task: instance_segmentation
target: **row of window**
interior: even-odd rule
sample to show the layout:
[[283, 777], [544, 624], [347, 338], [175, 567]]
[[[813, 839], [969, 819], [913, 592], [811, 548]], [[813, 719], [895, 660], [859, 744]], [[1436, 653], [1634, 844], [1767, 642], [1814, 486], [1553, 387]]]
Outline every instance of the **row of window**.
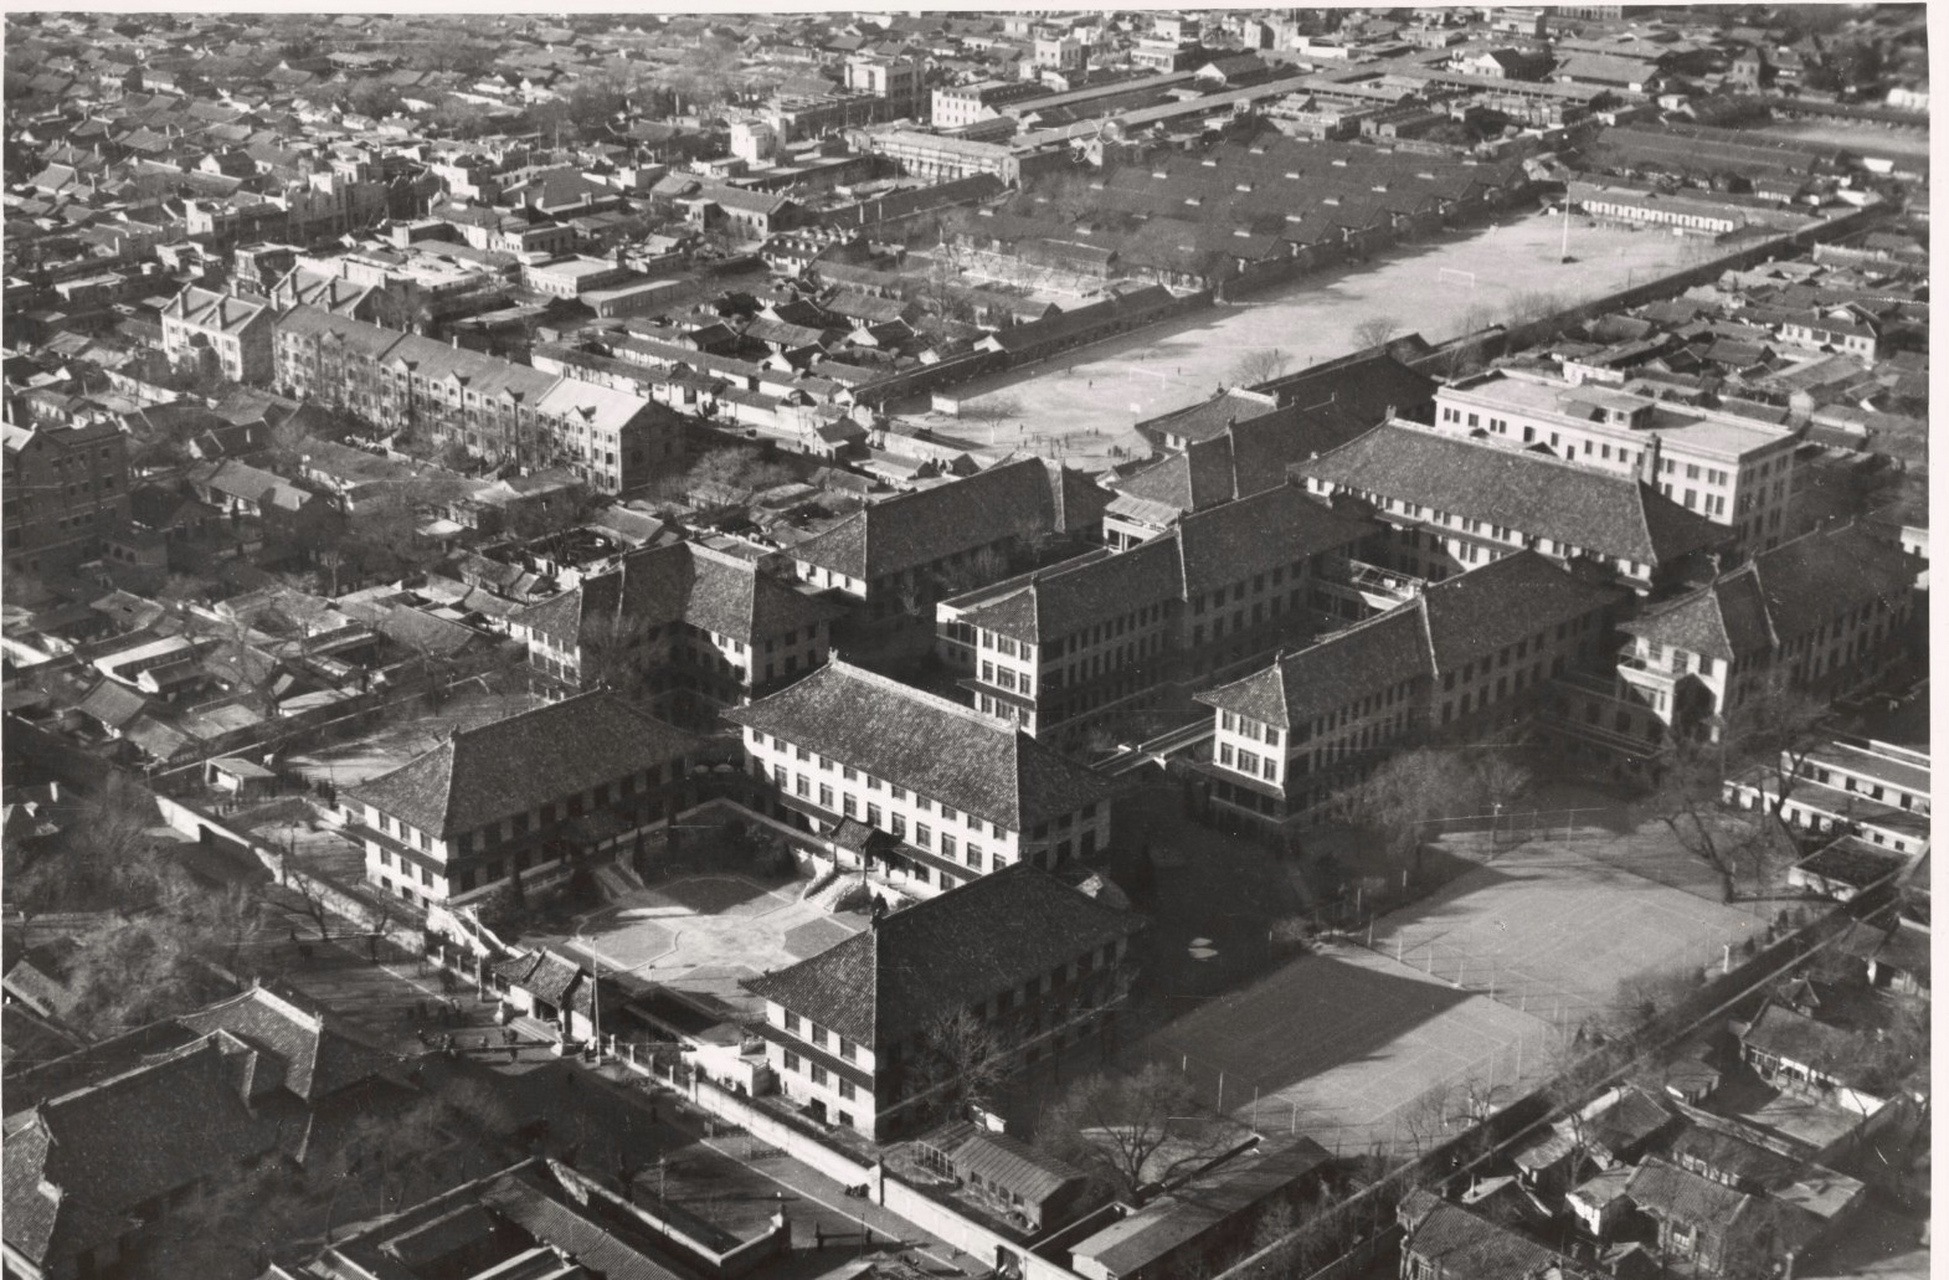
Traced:
[[[750, 729], [750, 744], [755, 747], [774, 746], [783, 756], [812, 764], [815, 769], [830, 773], [836, 769], [844, 782], [861, 782], [867, 792], [886, 791], [892, 801], [905, 803], [910, 799], [908, 789], [809, 750], [803, 745], [789, 744], [783, 739]], [[942, 822], [963, 821], [971, 833], [980, 834], [984, 820], [970, 814], [963, 815], [957, 808], [915, 793], [910, 797], [916, 809], [923, 813], [938, 812]], [[787, 789], [785, 769], [774, 765], [772, 776], [782, 789]], [[989, 834], [999, 838], [1007, 834], [1000, 823], [988, 822]]]

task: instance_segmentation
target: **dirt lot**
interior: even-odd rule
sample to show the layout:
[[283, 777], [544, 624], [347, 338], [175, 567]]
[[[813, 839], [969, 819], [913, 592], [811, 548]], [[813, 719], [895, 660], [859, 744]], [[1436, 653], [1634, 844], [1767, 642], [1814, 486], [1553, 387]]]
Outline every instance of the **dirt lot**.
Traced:
[[1562, 219], [1537, 213], [1497, 226], [1475, 229], [1404, 249], [1374, 263], [1305, 278], [1284, 289], [1251, 295], [1236, 305], [1220, 307], [999, 379], [988, 394], [1020, 403], [1021, 414], [992, 427], [926, 414], [918, 419], [946, 435], [980, 447], [1019, 449], [1068, 458], [1077, 466], [1096, 471], [1113, 463], [1115, 448], [1147, 452], [1132, 423], [1199, 401], [1233, 377], [1238, 359], [1254, 349], [1274, 348], [1290, 357], [1290, 371], [1355, 349], [1353, 328], [1369, 318], [1387, 317], [1435, 342], [1458, 334], [1471, 313], [1497, 320], [1520, 295], [1548, 292], [1570, 302], [1623, 288], [1687, 264], [1702, 242], [1570, 220], [1569, 264], [1562, 263]]

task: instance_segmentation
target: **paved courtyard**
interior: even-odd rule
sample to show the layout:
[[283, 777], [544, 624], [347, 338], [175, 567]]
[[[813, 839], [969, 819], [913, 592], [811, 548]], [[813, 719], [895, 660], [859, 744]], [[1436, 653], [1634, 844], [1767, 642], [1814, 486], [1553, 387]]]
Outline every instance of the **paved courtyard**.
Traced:
[[798, 899], [808, 881], [795, 880], [773, 890], [741, 875], [703, 875], [668, 881], [630, 893], [578, 921], [571, 945], [613, 972], [626, 972], [677, 990], [711, 996], [735, 1008], [749, 1009], [754, 1003], [738, 982], [817, 954], [865, 927], [864, 917], [843, 913], [829, 913]]
[[[1248, 295], [1237, 304], [1215, 308], [997, 379], [985, 394], [1017, 403], [1021, 413], [992, 426], [941, 415], [916, 415], [926, 426], [974, 445], [1058, 455], [1089, 471], [1111, 466], [1115, 447], [1141, 456], [1149, 450], [1131, 424], [1206, 399], [1219, 384], [1234, 382], [1237, 360], [1255, 349], [1275, 348], [1289, 357], [1288, 372], [1355, 350], [1354, 328], [1370, 318], [1385, 317], [1435, 343], [1456, 335], [1468, 324], [1499, 321], [1518, 297], [1547, 292], [1567, 303], [1605, 294], [1677, 269], [1691, 261], [1703, 242], [1570, 219], [1568, 264], [1562, 262], [1563, 219], [1538, 213], [1396, 250], [1368, 264], [1304, 277], [1287, 287]], [[970, 398], [980, 398], [984, 387], [964, 389]]]

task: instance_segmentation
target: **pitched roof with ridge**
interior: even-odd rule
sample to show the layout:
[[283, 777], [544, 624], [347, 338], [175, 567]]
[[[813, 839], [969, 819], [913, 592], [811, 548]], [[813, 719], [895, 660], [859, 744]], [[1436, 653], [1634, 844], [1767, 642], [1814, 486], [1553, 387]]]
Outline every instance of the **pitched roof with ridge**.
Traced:
[[229, 295], [191, 285], [171, 300], [161, 313], [165, 319], [176, 319], [199, 328], [230, 334], [239, 334], [260, 318], [274, 316], [267, 303], [245, 301]]
[[1375, 494], [1483, 521], [1632, 562], [1657, 566], [1729, 540], [1730, 531], [1683, 507], [1637, 479], [1592, 470], [1531, 452], [1481, 444], [1401, 423], [1388, 423], [1329, 453], [1292, 467], [1295, 474], [1358, 492]]
[[615, 695], [599, 689], [470, 729], [457, 729], [445, 742], [397, 769], [346, 790], [345, 796], [437, 838], [475, 829], [631, 774], [655, 769], [684, 756], [696, 746], [692, 736], [635, 710]]
[[1118, 789], [1111, 780], [1064, 756], [1022, 731], [1019, 726], [836, 660], [777, 693], [723, 713], [727, 720], [805, 747], [940, 803], [1018, 832], [1108, 798]]
[[1019, 863], [881, 918], [871, 927], [806, 960], [743, 983], [749, 991], [869, 1047], [897, 1044], [924, 1030], [934, 1018], [958, 1012], [1140, 929], [1140, 918], [1097, 901], [1029, 864]]
[[1859, 524], [1811, 532], [1765, 552], [1691, 592], [1646, 608], [1638, 617], [1620, 624], [1622, 631], [1728, 662], [1768, 650], [1877, 600], [1893, 603], [1907, 595], [1914, 586], [1917, 565], [1905, 552], [1871, 537]]
[[1433, 679], [1559, 623], [1581, 617], [1618, 600], [1620, 592], [1586, 583], [1534, 552], [1524, 551], [1427, 587], [1421, 594], [1382, 614], [1356, 623], [1241, 679], [1194, 695], [1197, 701], [1282, 728], [1295, 728], [1360, 697], [1423, 675]]
[[1105, 491], [1097, 503], [1088, 489], [1065, 477], [1068, 468], [1055, 468], [1034, 457], [999, 464], [968, 478], [875, 503], [832, 528], [796, 544], [789, 553], [796, 560], [868, 583], [1033, 530], [1064, 532], [1088, 527], [1099, 518], [1110, 497]]

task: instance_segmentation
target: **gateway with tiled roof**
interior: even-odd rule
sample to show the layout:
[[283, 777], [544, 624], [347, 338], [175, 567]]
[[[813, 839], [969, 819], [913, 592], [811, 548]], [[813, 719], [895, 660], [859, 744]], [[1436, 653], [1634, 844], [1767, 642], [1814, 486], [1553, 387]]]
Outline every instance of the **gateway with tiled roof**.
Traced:
[[1618, 580], [1642, 590], [1669, 579], [1690, 556], [1731, 543], [1731, 533], [1635, 479], [1570, 464], [1542, 454], [1484, 444], [1395, 421], [1292, 469], [1316, 494], [1348, 494], [1375, 506], [1377, 516], [1396, 530], [1398, 549], [1417, 566], [1409, 571], [1420, 577], [1440, 577], [1529, 546], [1562, 562], [1592, 558]]
[[567, 874], [567, 858], [581, 852], [623, 848], [645, 831], [662, 823], [685, 775], [685, 760], [697, 745], [690, 735], [638, 711], [613, 694], [597, 690], [470, 729], [456, 730], [445, 742], [399, 768], [344, 791], [347, 830], [366, 844], [368, 878], [411, 902], [464, 902], [530, 870], [554, 879]]
[[875, 1137], [926, 1117], [935, 1081], [927, 1063], [930, 1038], [945, 1020], [967, 1014], [990, 1026], [1010, 1070], [1037, 1059], [1046, 1045], [1060, 1044], [1107, 1025], [1129, 986], [1123, 962], [1141, 919], [1096, 900], [1031, 866], [1019, 865], [876, 920], [871, 927], [807, 960], [743, 983], [766, 1002], [767, 1058], [787, 1096], [810, 1105], [826, 1119]]

